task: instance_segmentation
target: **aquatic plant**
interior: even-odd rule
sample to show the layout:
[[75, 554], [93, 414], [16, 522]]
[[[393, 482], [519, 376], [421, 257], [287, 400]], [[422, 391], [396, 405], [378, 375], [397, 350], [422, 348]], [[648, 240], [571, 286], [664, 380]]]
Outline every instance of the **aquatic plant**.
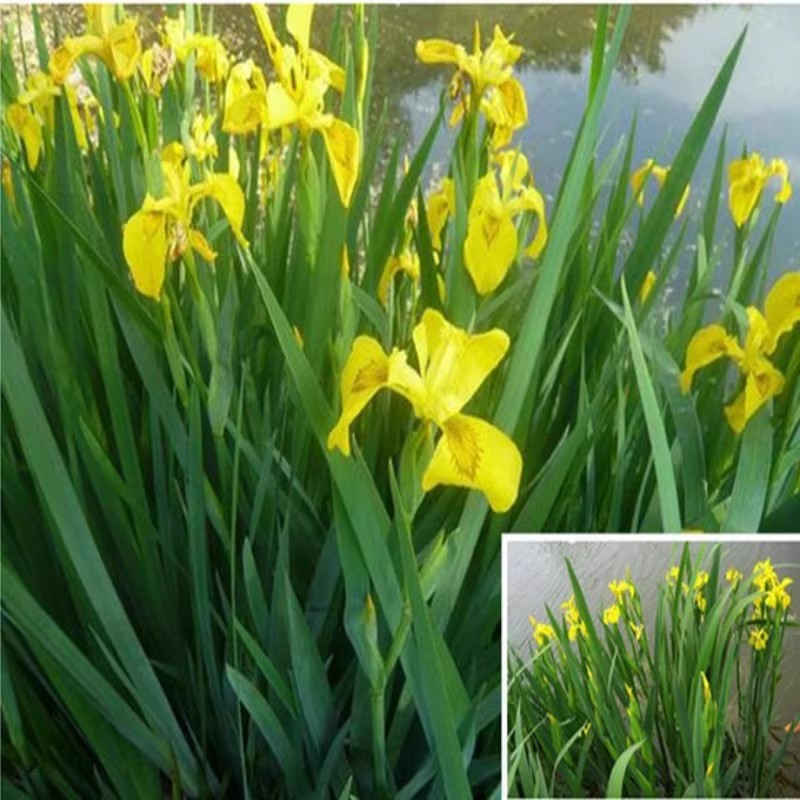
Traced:
[[[563, 617], [547, 608], [549, 624], [531, 619], [535, 650], [509, 653], [508, 712], [508, 796], [763, 797], [782, 791], [780, 777], [798, 718], [783, 728], [777, 723], [776, 691], [783, 668], [783, 645], [787, 629], [796, 625], [791, 611], [790, 578], [780, 578], [768, 559], [757, 564], [747, 579], [732, 566], [723, 578], [720, 567], [723, 546], [715, 545], [706, 563], [702, 551], [694, 560], [686, 544], [679, 561], [657, 585], [655, 618], [645, 619], [639, 590], [629, 571], [623, 592], [615, 581], [608, 586], [616, 602], [598, 614], [590, 609], [571, 563], [566, 564], [574, 595], [562, 605]], [[581, 636], [573, 635], [576, 615], [583, 621]]]

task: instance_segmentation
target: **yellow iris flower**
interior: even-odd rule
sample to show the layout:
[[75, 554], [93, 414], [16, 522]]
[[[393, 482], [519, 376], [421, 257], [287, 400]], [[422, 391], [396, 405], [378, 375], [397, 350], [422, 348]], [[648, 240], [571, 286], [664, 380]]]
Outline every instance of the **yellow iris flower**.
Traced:
[[51, 77], [44, 72], [36, 71], [29, 76], [26, 82], [26, 88], [8, 108], [6, 112], [6, 119], [10, 127], [23, 143], [29, 167], [35, 171], [39, 161], [44, 129], [53, 130], [55, 97], [62, 93]]
[[777, 581], [767, 593], [764, 601], [766, 606], [773, 609], [780, 608], [785, 609], [789, 608], [791, 601], [791, 597], [785, 588], [793, 583], [792, 578], [786, 578], [778, 583]]
[[325, 96], [330, 86], [341, 92], [344, 87], [344, 73], [342, 69], [309, 46], [311, 19], [314, 5], [289, 4], [285, 25], [298, 48], [282, 45], [277, 38], [265, 8], [260, 5], [253, 5], [254, 14], [275, 70], [278, 80], [269, 84], [266, 94], [267, 125], [270, 130], [296, 126], [304, 139], [316, 130], [322, 136], [339, 195], [344, 206], [348, 207], [357, 181], [360, 159], [360, 137], [356, 128], [324, 111]]
[[732, 567], [727, 570], [725, 577], [727, 582], [731, 583], [734, 589], [738, 586], [743, 576], [742, 573], [735, 568]]
[[247, 134], [266, 124], [267, 120], [266, 94], [267, 90], [266, 83], [261, 69], [255, 65], [251, 58], [232, 67], [226, 85], [224, 98], [225, 106], [222, 128], [224, 132], [231, 134]]
[[724, 409], [729, 423], [736, 433], [741, 433], [748, 421], [769, 399], [783, 391], [784, 377], [767, 357], [775, 351], [780, 338], [800, 322], [800, 272], [786, 273], [775, 284], [767, 295], [763, 315], [756, 307], [747, 307], [748, 329], [743, 348], [720, 324], [712, 324], [695, 333], [687, 348], [685, 368], [679, 379], [684, 393], [690, 390], [694, 374], [700, 369], [724, 357], [728, 357], [734, 362], [745, 377], [745, 387], [732, 403]]
[[412, 333], [420, 371], [409, 366], [406, 352], [396, 349], [387, 355], [378, 341], [368, 336], [357, 336], [341, 376], [342, 412], [328, 439], [328, 449], [338, 448], [345, 456], [350, 454], [350, 427], [372, 398], [382, 389], [386, 388], [406, 398], [412, 405], [416, 416], [432, 423], [442, 431], [422, 480], [423, 491], [428, 491], [440, 484], [476, 489], [484, 493], [493, 511], [504, 512], [516, 501], [522, 468], [522, 458], [515, 444], [505, 433], [482, 419], [461, 413], [462, 409], [506, 354], [510, 343], [506, 333], [498, 329], [474, 336], [452, 325], [438, 312], [428, 308]]
[[620, 607], [616, 604], [614, 604], [605, 609], [602, 616], [602, 620], [605, 625], [614, 625], [618, 623], [621, 614]]
[[640, 641], [644, 631], [644, 624], [636, 624], [632, 621], [629, 621], [629, 627], [634, 635], [636, 642]]
[[609, 583], [608, 588], [614, 596], [617, 604], [623, 604], [625, 594], [629, 595], [632, 600], [635, 596], [635, 587], [631, 582], [624, 580], [620, 581], [613, 581]]
[[[647, 159], [639, 168], [632, 173], [631, 180], [631, 186], [637, 202], [639, 206], [643, 206], [645, 198], [644, 187], [648, 177], [652, 177], [657, 183], [659, 188], [663, 187], [670, 170], [669, 166], [666, 167], [656, 164], [653, 159]], [[690, 185], [687, 185], [679, 201], [675, 211], [675, 218], [679, 217], [684, 209], [690, 193]]]
[[148, 193], [141, 208], [125, 223], [123, 231], [123, 250], [137, 290], [149, 297], [158, 299], [164, 284], [166, 264], [181, 257], [189, 247], [196, 251], [207, 261], [213, 261], [216, 255], [202, 233], [191, 226], [192, 216], [199, 202], [205, 198], [211, 198], [218, 203], [226, 217], [237, 240], [246, 245], [241, 229], [245, 208], [245, 199], [241, 188], [231, 174], [213, 173], [197, 184], [190, 184], [190, 167], [184, 160], [181, 145], [170, 147], [162, 156], [161, 167], [164, 179], [165, 196], [157, 200]]
[[136, 71], [141, 55], [141, 45], [137, 30], [137, 18], [125, 18], [121, 23], [117, 23], [114, 17], [114, 6], [98, 4], [85, 6], [89, 33], [76, 37], [68, 37], [52, 54], [49, 61], [49, 71], [56, 84], [60, 85], [64, 83], [76, 60], [88, 55], [100, 58], [119, 81], [128, 80]]
[[749, 643], [755, 651], [760, 651], [766, 648], [769, 636], [768, 632], [763, 628], [751, 628], [749, 635]]
[[792, 195], [792, 188], [789, 179], [788, 165], [781, 159], [772, 159], [767, 165], [760, 154], [753, 153], [746, 158], [734, 160], [729, 166], [728, 176], [729, 180], [729, 209], [737, 227], [743, 226], [750, 217], [757, 204], [766, 185], [771, 178], [778, 177], [781, 181], [781, 186], [775, 196], [775, 201], [780, 204], [786, 203]]
[[529, 620], [532, 627], [533, 628], [532, 635], [538, 647], [542, 647], [550, 640], [555, 639], [556, 633], [554, 629], [551, 625], [537, 621], [533, 616], [529, 616]]
[[564, 616], [568, 625], [568, 640], [575, 641], [579, 635], [585, 638], [588, 633], [587, 628], [581, 617], [575, 601], [574, 594], [567, 601], [561, 604], [561, 609], [565, 611]]
[[[538, 219], [537, 233], [523, 252], [528, 256], [536, 259], [547, 242], [547, 234], [544, 199], [534, 186], [527, 160], [522, 153], [508, 151], [495, 156], [495, 160], [499, 167], [499, 181], [495, 171], [491, 170], [478, 181], [468, 215], [468, 227], [464, 247], [465, 264], [479, 294], [485, 295], [495, 290], [504, 280], [516, 257], [519, 245], [515, 217], [526, 211], [532, 211]], [[530, 182], [526, 184], [526, 180], [530, 175]]]
[[[493, 126], [492, 144], [496, 149], [505, 146], [510, 140], [513, 132], [523, 127], [527, 122], [528, 114], [524, 90], [518, 80], [512, 76], [512, 69], [522, 54], [523, 48], [512, 43], [510, 38], [505, 36], [499, 26], [495, 26], [493, 38], [486, 50], [482, 50], [480, 28], [476, 21], [473, 43], [473, 50], [470, 54], [464, 46], [442, 39], [419, 40], [416, 45], [416, 54], [420, 61], [429, 64], [451, 64], [459, 68], [451, 85], [451, 96], [459, 101], [449, 123], [454, 126], [470, 108], [479, 108]], [[469, 82], [469, 93], [465, 93], [464, 80]]]

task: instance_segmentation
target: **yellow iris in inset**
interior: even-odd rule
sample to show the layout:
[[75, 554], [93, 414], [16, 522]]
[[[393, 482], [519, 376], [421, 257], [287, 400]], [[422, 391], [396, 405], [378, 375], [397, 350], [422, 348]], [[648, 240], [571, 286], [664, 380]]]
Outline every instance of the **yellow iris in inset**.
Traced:
[[755, 651], [760, 651], [766, 648], [769, 636], [768, 632], [763, 628], [751, 628], [749, 635], [749, 643]]
[[542, 647], [549, 641], [555, 638], [556, 634], [554, 629], [551, 625], [537, 621], [533, 616], [529, 616], [529, 620], [532, 627], [532, 635], [538, 647]]
[[609, 583], [608, 588], [615, 597], [616, 603], [621, 604], [623, 603], [625, 594], [629, 595], [632, 600], [635, 596], [635, 588], [632, 582], [624, 580], [620, 581], [613, 581]]
[[[512, 43], [510, 38], [505, 36], [499, 26], [495, 26], [492, 40], [485, 51], [481, 49], [480, 25], [476, 21], [473, 42], [473, 51], [469, 54], [464, 46], [442, 39], [419, 40], [416, 45], [416, 55], [425, 64], [451, 64], [459, 68], [451, 84], [451, 96], [459, 101], [450, 120], [450, 125], [455, 125], [470, 108], [479, 108], [492, 126], [492, 144], [494, 148], [503, 147], [509, 142], [514, 131], [524, 127], [528, 119], [527, 105], [524, 90], [518, 80], [512, 76], [512, 67], [523, 54], [523, 48]], [[466, 91], [465, 81], [469, 82], [469, 92]]]
[[52, 54], [49, 61], [49, 71], [56, 84], [60, 85], [64, 83], [73, 65], [79, 58], [90, 55], [101, 59], [113, 74], [117, 80], [123, 81], [131, 77], [137, 69], [141, 54], [141, 45], [137, 30], [137, 18], [127, 18], [118, 24], [114, 17], [114, 7], [110, 5], [97, 4], [85, 6], [89, 33], [76, 37], [68, 37]]
[[752, 305], [746, 309], [749, 325], [743, 348], [720, 324], [713, 324], [696, 332], [687, 348], [685, 368], [680, 377], [681, 388], [685, 393], [690, 390], [694, 374], [700, 369], [728, 356], [745, 376], [745, 387], [731, 404], [724, 409], [729, 423], [736, 433], [741, 433], [748, 421], [769, 399], [783, 391], [784, 377], [767, 357], [774, 352], [780, 338], [800, 322], [800, 272], [786, 274], [778, 280], [767, 295], [764, 314]]
[[774, 200], [780, 204], [786, 203], [792, 195], [792, 188], [789, 182], [788, 164], [783, 159], [772, 159], [767, 165], [760, 154], [753, 153], [746, 158], [738, 159], [730, 163], [728, 172], [729, 184], [729, 209], [737, 227], [741, 227], [747, 222], [760, 199], [761, 195], [769, 180], [774, 177], [780, 178], [781, 184]]
[[160, 163], [164, 179], [165, 196], [157, 200], [148, 193], [141, 208], [125, 223], [123, 231], [123, 251], [136, 287], [144, 295], [157, 299], [164, 284], [166, 264], [180, 258], [190, 246], [206, 261], [213, 261], [216, 255], [202, 233], [191, 225], [194, 212], [202, 198], [211, 198], [217, 202], [225, 215], [237, 240], [246, 245], [241, 229], [245, 208], [244, 193], [232, 175], [221, 173], [210, 174], [200, 183], [191, 185], [189, 164], [184, 162], [182, 147], [178, 145], [167, 148]]
[[768, 591], [764, 600], [765, 605], [770, 608], [775, 609], [780, 608], [785, 609], [789, 608], [791, 601], [791, 597], [786, 591], [786, 587], [792, 584], [793, 580], [789, 578], [784, 579], [778, 583], [776, 575], [776, 582]]
[[254, 14], [279, 81], [268, 84], [266, 96], [268, 114], [267, 125], [270, 130], [295, 126], [304, 139], [316, 130], [322, 136], [339, 195], [344, 206], [348, 207], [357, 181], [360, 158], [360, 135], [354, 127], [324, 111], [325, 96], [330, 86], [341, 92], [344, 87], [344, 71], [324, 56], [309, 47], [310, 29], [313, 5], [290, 4], [287, 11], [286, 28], [297, 44], [297, 49], [279, 43], [265, 8], [260, 5], [253, 5]]
[[585, 622], [581, 618], [580, 613], [575, 602], [575, 598], [573, 594], [568, 600], [561, 604], [561, 609], [565, 611], [564, 616], [568, 626], [568, 637], [570, 641], [575, 641], [579, 635], [585, 638], [588, 632]]
[[732, 567], [727, 570], [726, 575], [726, 581], [732, 584], [734, 589], [738, 586], [743, 576], [742, 573], [735, 568]]
[[[653, 159], [647, 159], [638, 169], [634, 171], [631, 177], [631, 186], [639, 206], [643, 206], [645, 197], [644, 190], [644, 186], [648, 177], [652, 177], [658, 184], [662, 188], [670, 171], [670, 167], [661, 166], [655, 163]], [[675, 210], [675, 218], [679, 217], [684, 209], [690, 193], [690, 186], [687, 184]]]
[[615, 625], [619, 621], [621, 613], [620, 608], [616, 603], [603, 610], [602, 620], [605, 625]]
[[498, 329], [473, 335], [450, 324], [439, 312], [428, 309], [412, 333], [419, 366], [419, 373], [408, 364], [406, 352], [395, 349], [387, 355], [378, 341], [368, 336], [357, 336], [341, 377], [342, 412], [328, 439], [328, 449], [338, 448], [345, 456], [350, 454], [349, 427], [378, 391], [386, 388], [406, 398], [412, 405], [417, 417], [434, 423], [442, 432], [422, 479], [423, 490], [427, 492], [439, 484], [473, 488], [483, 492], [493, 510], [500, 513], [509, 509], [516, 500], [522, 468], [522, 460], [516, 445], [505, 433], [484, 420], [460, 412], [503, 358], [510, 344], [506, 333]]
[[532, 211], [538, 219], [537, 233], [524, 251], [528, 257], [537, 258], [547, 241], [547, 231], [544, 200], [533, 184], [532, 177], [529, 183], [525, 182], [530, 173], [527, 160], [523, 154], [516, 152], [505, 152], [494, 157], [499, 166], [499, 184], [497, 174], [492, 169], [478, 181], [469, 211], [467, 235], [464, 244], [465, 265], [479, 294], [485, 295], [495, 290], [504, 280], [517, 256], [519, 244], [515, 218], [525, 211]]

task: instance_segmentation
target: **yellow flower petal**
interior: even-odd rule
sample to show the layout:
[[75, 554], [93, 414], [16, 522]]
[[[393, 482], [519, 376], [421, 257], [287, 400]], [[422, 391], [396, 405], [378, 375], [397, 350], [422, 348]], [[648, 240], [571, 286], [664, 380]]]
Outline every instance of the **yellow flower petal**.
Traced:
[[378, 391], [386, 386], [389, 375], [389, 358], [378, 341], [368, 336], [359, 336], [354, 340], [352, 349], [341, 375], [340, 385], [342, 402], [342, 411], [339, 419], [329, 434], [327, 444], [329, 451], [337, 448], [346, 456], [350, 455], [349, 429], [355, 420]]
[[784, 376], [766, 359], [760, 359], [758, 366], [747, 374], [745, 382], [745, 387], [731, 404], [725, 407], [725, 414], [731, 427], [737, 434], [741, 434], [747, 423], [769, 399], [782, 391], [785, 381]]
[[433, 64], [452, 64], [459, 65], [466, 54], [463, 47], [447, 40], [439, 39], [428, 39], [426, 40], [418, 40], [416, 44], [416, 54], [418, 59], [424, 63]]
[[85, 55], [93, 55], [105, 59], [110, 57], [105, 40], [100, 36], [93, 34], [89, 34], [79, 37], [68, 37], [63, 42], [50, 56], [48, 70], [54, 81], [58, 86], [64, 83], [75, 61]]
[[479, 294], [484, 295], [491, 293], [503, 282], [516, 257], [518, 246], [517, 230], [508, 214], [498, 215], [488, 212], [480, 212], [470, 215], [468, 231], [464, 246], [465, 264]]
[[514, 442], [498, 428], [483, 420], [459, 413], [447, 420], [443, 427], [443, 433], [436, 446], [430, 463], [423, 476], [422, 487], [425, 492], [439, 485], [450, 485], [476, 489], [484, 494], [492, 510], [498, 513], [506, 512], [516, 501], [522, 469], [522, 459]]
[[729, 166], [729, 209], [737, 227], [741, 227], [748, 220], [757, 204], [766, 181], [766, 170], [762, 157], [756, 153], [752, 153], [748, 158], [735, 160]]
[[189, 232], [189, 242], [192, 248], [207, 262], [213, 262], [216, 258], [217, 254], [212, 248], [201, 232], [192, 228]]
[[472, 335], [448, 322], [440, 312], [428, 308], [412, 333], [422, 376], [429, 395], [424, 415], [440, 425], [451, 416], [462, 409], [504, 357], [510, 345], [509, 337], [503, 330], [496, 329], [480, 334]]
[[292, 36], [302, 51], [308, 51], [309, 47], [311, 23], [314, 9], [314, 5], [310, 3], [291, 3], [288, 7], [286, 15], [286, 29]]
[[729, 335], [723, 327], [716, 323], [696, 331], [687, 348], [686, 359], [686, 366], [680, 377], [681, 390], [686, 393], [690, 390], [694, 374], [700, 369], [725, 356], [743, 356], [741, 349], [733, 336]]
[[253, 4], [251, 6], [254, 13], [255, 18], [269, 55], [276, 69], [279, 70], [282, 63], [282, 49], [281, 44], [276, 35], [265, 6], [261, 4]]
[[647, 159], [641, 166], [632, 173], [631, 178], [631, 187], [636, 199], [637, 204], [641, 206], [644, 204], [644, 187], [647, 177], [651, 174], [654, 164], [653, 159]]
[[13, 103], [7, 108], [6, 119], [10, 127], [20, 138], [24, 145], [29, 168], [35, 170], [39, 161], [42, 139], [42, 127], [39, 121], [26, 106], [19, 103]]
[[165, 279], [165, 266], [167, 255], [166, 215], [162, 212], [147, 210], [148, 203], [153, 199], [148, 196], [142, 209], [134, 214], [123, 227], [123, 251], [137, 290], [148, 297], [158, 299]]
[[357, 130], [341, 120], [332, 117], [330, 123], [320, 129], [323, 136], [335, 182], [343, 205], [348, 208], [357, 181], [360, 161], [360, 138]]
[[639, 301], [642, 305], [646, 302], [654, 287], [657, 279], [655, 271], [649, 270], [645, 277], [644, 281], [643, 281], [639, 291]]
[[221, 207], [237, 240], [245, 247], [247, 242], [242, 233], [242, 225], [244, 220], [245, 206], [245, 199], [243, 191], [234, 177], [228, 173], [216, 173], [211, 175], [202, 183], [192, 189], [198, 196], [208, 196], [215, 200]]
[[281, 83], [272, 82], [267, 89], [267, 120], [269, 129], [272, 130], [294, 124], [300, 119], [300, 110], [297, 104]]
[[455, 212], [455, 187], [452, 178], [443, 178], [441, 188], [429, 197], [426, 209], [427, 220], [431, 238], [431, 243], [434, 250], [440, 251], [442, 247], [441, 235], [448, 218]]
[[538, 225], [536, 234], [531, 242], [525, 249], [525, 254], [531, 258], [538, 258], [546, 243], [548, 238], [548, 230], [546, 221], [545, 206], [544, 198], [534, 187], [531, 186], [522, 188], [518, 203], [525, 210], [533, 211], [538, 219]]
[[800, 272], [791, 272], [784, 275], [776, 282], [767, 295], [764, 307], [764, 314], [769, 332], [766, 347], [766, 353], [772, 353], [775, 349], [780, 338], [800, 322]]
[[771, 177], [781, 177], [781, 186], [775, 197], [775, 201], [780, 204], [786, 203], [792, 197], [792, 187], [789, 181], [789, 174], [787, 162], [782, 159], [772, 159], [769, 166], [768, 171]]
[[136, 29], [136, 22], [133, 18], [121, 24], [113, 26], [108, 32], [106, 39], [110, 55], [110, 68], [118, 80], [125, 80], [131, 77], [136, 71], [141, 54], [141, 44]]

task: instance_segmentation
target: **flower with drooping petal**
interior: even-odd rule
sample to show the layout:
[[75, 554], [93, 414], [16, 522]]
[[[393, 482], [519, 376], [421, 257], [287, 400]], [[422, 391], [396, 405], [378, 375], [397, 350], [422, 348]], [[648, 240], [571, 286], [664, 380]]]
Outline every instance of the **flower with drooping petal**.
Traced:
[[519, 244], [515, 218], [525, 211], [532, 211], [538, 219], [538, 229], [530, 244], [525, 247], [524, 254], [535, 259], [541, 252], [547, 240], [544, 200], [533, 184], [527, 160], [522, 153], [509, 151], [496, 155], [495, 160], [499, 167], [499, 175], [492, 169], [478, 181], [469, 211], [467, 234], [464, 244], [465, 265], [479, 294], [484, 295], [492, 292], [502, 283], [517, 256]]
[[206, 261], [213, 261], [216, 254], [200, 231], [192, 227], [192, 217], [199, 202], [206, 197], [215, 200], [227, 218], [232, 231], [239, 242], [247, 245], [241, 230], [245, 208], [244, 193], [232, 175], [225, 173], [210, 174], [201, 182], [194, 184], [190, 182], [191, 172], [181, 145], [177, 144], [162, 151], [161, 168], [164, 180], [165, 195], [158, 200], [148, 193], [140, 210], [133, 214], [123, 228], [123, 251], [137, 290], [148, 297], [158, 299], [164, 282], [167, 263], [178, 260], [190, 246]]
[[[631, 186], [639, 206], [643, 206], [645, 198], [644, 187], [648, 177], [652, 177], [657, 183], [659, 188], [663, 187], [671, 168], [662, 166], [655, 163], [653, 159], [647, 159], [638, 169], [634, 171], [631, 177]], [[679, 217], [684, 209], [690, 193], [690, 185], [687, 185], [679, 201], [674, 214], [675, 218]]]
[[483, 493], [494, 511], [505, 512], [516, 500], [522, 468], [522, 459], [516, 446], [504, 432], [482, 419], [461, 413], [463, 408], [503, 358], [510, 344], [507, 334], [497, 328], [482, 334], [471, 334], [451, 324], [437, 311], [428, 308], [412, 333], [420, 371], [409, 366], [406, 352], [396, 349], [387, 355], [378, 341], [368, 336], [357, 336], [341, 376], [342, 412], [328, 439], [328, 449], [338, 448], [345, 456], [350, 454], [349, 430], [355, 419], [380, 389], [386, 388], [406, 398], [412, 405], [415, 416], [433, 423], [442, 432], [422, 479], [422, 490], [428, 491], [441, 484], [477, 489]]
[[479, 108], [492, 126], [492, 144], [494, 148], [504, 147], [510, 140], [513, 132], [523, 127], [527, 123], [528, 113], [524, 90], [518, 80], [512, 76], [513, 66], [523, 53], [523, 49], [505, 36], [499, 26], [495, 26], [492, 40], [485, 51], [481, 49], [480, 25], [475, 22], [472, 54], [464, 46], [442, 39], [418, 40], [415, 53], [421, 62], [429, 64], [452, 64], [458, 68], [451, 84], [451, 98], [458, 101], [449, 123], [454, 126], [471, 108]]
[[741, 433], [748, 421], [769, 399], [782, 391], [785, 381], [783, 375], [767, 357], [776, 349], [780, 338], [800, 322], [800, 312], [796, 306], [800, 301], [800, 273], [788, 273], [776, 282], [768, 294], [765, 303], [766, 317], [754, 306], [747, 307], [748, 329], [743, 348], [720, 324], [712, 324], [696, 332], [687, 348], [685, 368], [680, 377], [681, 388], [685, 393], [690, 390], [694, 374], [700, 369], [724, 357], [730, 358], [737, 366], [746, 379], [744, 388], [731, 404], [725, 407], [725, 414], [735, 433]]
[[785, 610], [789, 608], [791, 601], [791, 597], [785, 588], [793, 583], [792, 578], [786, 578], [778, 582], [776, 577], [775, 584], [768, 590], [764, 600], [765, 605], [769, 608], [775, 609], [780, 608]]
[[774, 197], [777, 204], [784, 204], [791, 198], [792, 192], [787, 163], [781, 159], [772, 159], [767, 165], [760, 154], [754, 153], [747, 157], [735, 160], [729, 165], [728, 175], [729, 181], [729, 209], [737, 227], [741, 227], [747, 222], [756, 206], [767, 183], [775, 176], [781, 180], [780, 188]]
[[137, 30], [137, 18], [124, 18], [122, 22], [117, 23], [114, 17], [114, 6], [99, 4], [86, 6], [87, 19], [89, 32], [81, 36], [66, 38], [63, 42], [52, 54], [49, 61], [49, 72], [57, 85], [63, 84], [76, 61], [85, 56], [93, 56], [102, 60], [118, 81], [124, 81], [131, 77], [137, 69], [141, 55], [141, 45]]
[[295, 126], [305, 140], [315, 131], [322, 136], [337, 189], [343, 205], [348, 208], [358, 176], [360, 160], [360, 135], [354, 127], [324, 110], [325, 96], [330, 86], [342, 92], [344, 85], [344, 73], [342, 69], [309, 46], [313, 5], [290, 4], [287, 9], [286, 26], [297, 46], [281, 45], [275, 34], [266, 9], [260, 5], [253, 6], [255, 16], [278, 79], [267, 86], [266, 103], [268, 111], [267, 125], [270, 130]]

